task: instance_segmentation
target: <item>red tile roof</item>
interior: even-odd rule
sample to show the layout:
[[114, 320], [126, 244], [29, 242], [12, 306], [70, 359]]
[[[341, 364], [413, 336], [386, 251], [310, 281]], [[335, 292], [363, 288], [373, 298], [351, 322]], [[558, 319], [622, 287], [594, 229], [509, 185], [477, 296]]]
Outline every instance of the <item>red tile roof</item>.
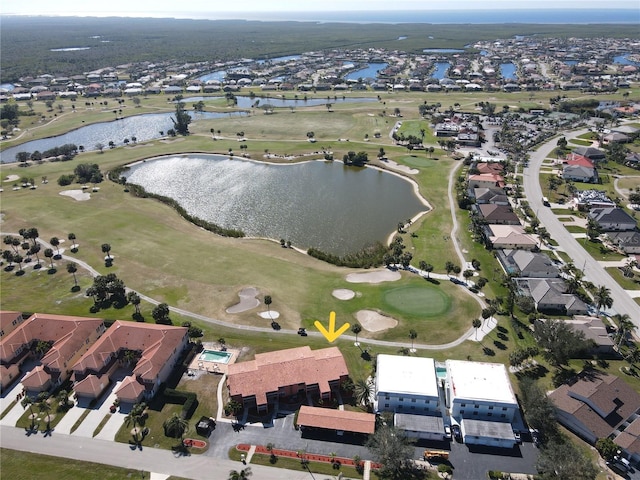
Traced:
[[312, 407], [303, 405], [300, 409], [297, 419], [298, 425], [332, 430], [345, 431], [358, 433], [371, 434], [375, 432], [375, 415], [361, 412], [345, 411], [323, 408]]
[[267, 403], [266, 395], [270, 392], [276, 392], [281, 387], [303, 384], [308, 385], [318, 384], [321, 393], [330, 393], [329, 381], [338, 381], [341, 377], [349, 375], [346, 364], [337, 346], [313, 351], [307, 346], [278, 351], [256, 354], [255, 360], [229, 365], [227, 384], [231, 396], [251, 397], [255, 395], [257, 405], [263, 405]]
[[20, 352], [34, 341], [42, 341], [53, 342], [53, 346], [42, 359], [41, 363], [62, 372], [69, 369], [70, 365], [66, 365], [77, 353], [85, 347], [87, 339], [103, 325], [103, 321], [99, 319], [36, 313], [11, 332], [0, 339], [0, 360], [4, 363], [11, 363]]
[[577, 165], [586, 167], [593, 168], [594, 166], [593, 162], [588, 158], [578, 154], [572, 153], [566, 156], [566, 163], [569, 165]]
[[117, 319], [113, 324], [73, 367], [73, 371], [84, 373], [88, 371], [95, 373], [100, 372], [106, 364], [105, 362], [116, 356], [120, 349], [129, 349], [135, 351], [141, 351], [141, 356], [134, 370], [134, 375], [139, 376], [144, 380], [154, 381], [166, 362], [182, 344], [187, 335], [188, 329], [184, 327], [179, 327], [122, 321]]
[[41, 391], [47, 389], [51, 381], [51, 377], [44, 369], [43, 365], [39, 365], [34, 368], [28, 373], [24, 376], [21, 382], [25, 389], [30, 390], [34, 390]]
[[93, 398], [97, 398], [110, 382], [106, 375], [97, 376], [95, 375], [90, 375], [82, 380], [74, 384], [73, 389], [76, 394], [83, 396], [88, 396]]

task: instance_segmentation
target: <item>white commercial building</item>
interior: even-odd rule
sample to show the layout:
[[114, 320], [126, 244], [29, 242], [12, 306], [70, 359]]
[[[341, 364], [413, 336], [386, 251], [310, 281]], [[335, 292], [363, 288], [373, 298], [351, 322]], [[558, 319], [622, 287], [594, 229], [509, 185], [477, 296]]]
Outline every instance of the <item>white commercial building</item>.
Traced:
[[[447, 360], [447, 402], [453, 419], [460, 424], [465, 443], [473, 443], [505, 447], [511, 447], [515, 442], [510, 426], [519, 410], [518, 404], [505, 366], [501, 364], [452, 360]], [[505, 424], [503, 428], [496, 429], [495, 423]]]
[[440, 415], [439, 400], [439, 393], [434, 359], [429, 358], [411, 357], [380, 354], [377, 359], [375, 398], [374, 406], [376, 411], [386, 411], [418, 415]]

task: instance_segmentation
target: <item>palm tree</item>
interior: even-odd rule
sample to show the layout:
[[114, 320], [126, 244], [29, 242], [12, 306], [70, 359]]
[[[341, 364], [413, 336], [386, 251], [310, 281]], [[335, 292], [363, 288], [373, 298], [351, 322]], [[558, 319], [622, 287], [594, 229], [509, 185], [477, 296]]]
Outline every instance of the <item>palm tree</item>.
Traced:
[[76, 240], [76, 235], [73, 233], [69, 233], [68, 236], [68, 241], [69, 239], [72, 243], [71, 246], [71, 250], [73, 251], [78, 248], [77, 247], [75, 240]]
[[[16, 251], [16, 249], [17, 245], [14, 245], [14, 240], [16, 240], [16, 238], [9, 235], [8, 235], [4, 237], [3, 242], [5, 245], [13, 247], [14, 251]], [[18, 244], [19, 246], [19, 241]]]
[[56, 258], [60, 257], [59, 256], [59, 246], [60, 242], [58, 238], [56, 237], [52, 237], [50, 240], [50, 244], [54, 247], [56, 248]]
[[613, 299], [610, 294], [610, 289], [604, 286], [599, 286], [596, 290], [594, 294], [594, 300], [596, 304], [597, 308], [597, 315], [599, 316], [601, 312], [601, 308], [604, 307], [611, 308], [613, 304]]
[[54, 268], [53, 259], [54, 253], [52, 249], [48, 248], [44, 250], [44, 255], [45, 257], [50, 259], [50, 264], [51, 264], [50, 268], [53, 272]]
[[166, 420], [163, 424], [165, 435], [170, 437], [177, 438], [179, 437], [182, 441], [184, 434], [189, 428], [189, 422], [178, 414], [174, 413], [171, 417]]
[[445, 269], [447, 273], [447, 275], [451, 275], [449, 274], [454, 270], [455, 266], [452, 261], [447, 261], [445, 264]]
[[63, 389], [59, 391], [56, 397], [57, 400], [59, 404], [59, 408], [64, 411], [68, 410], [69, 406], [70, 406], [69, 397], [69, 393], [68, 391]]
[[241, 480], [248, 479], [252, 474], [251, 469], [252, 468], [248, 467], [239, 471], [234, 470], [230, 470], [228, 480]]
[[362, 328], [360, 324], [358, 323], [354, 323], [351, 327], [351, 332], [355, 334], [356, 338], [355, 343], [356, 346], [359, 345], [357, 337], [358, 335], [362, 330]]
[[101, 245], [102, 252], [107, 254], [107, 259], [109, 260], [113, 259], [112, 258], [110, 254], [111, 247], [110, 244], [106, 243], [105, 243]]
[[78, 287], [78, 285], [77, 278], [75, 274], [77, 271], [77, 264], [74, 262], [68, 262], [66, 266], [67, 272], [73, 275], [74, 281], [74, 288]]
[[51, 406], [48, 402], [48, 394], [42, 396], [43, 391], [38, 397], [38, 402], [37, 406], [40, 413], [46, 413], [46, 431], [50, 431], [50, 425], [51, 417], [49, 413], [51, 410]]
[[29, 250], [29, 254], [31, 255], [35, 255], [37, 260], [37, 266], [34, 268], [40, 268], [41, 266], [40, 257], [39, 259], [38, 253], [41, 249], [41, 245], [37, 244], [32, 246]]
[[354, 394], [357, 404], [363, 405], [368, 409], [371, 404], [371, 397], [373, 390], [373, 386], [371, 381], [367, 379], [360, 379], [355, 382], [354, 387]]
[[270, 305], [272, 302], [272, 297], [269, 295], [265, 295], [264, 300], [264, 302], [268, 309], [269, 315], [270, 317]]
[[480, 328], [482, 324], [482, 321], [479, 319], [477, 318], [473, 320], [472, 323], [473, 328], [475, 328], [475, 337], [477, 341], [477, 334], [478, 328]]
[[411, 340], [411, 352], [415, 352], [414, 343], [415, 337], [416, 339], [418, 335], [416, 331], [412, 329], [409, 332], [409, 337]]
[[632, 333], [636, 328], [635, 324], [630, 320], [630, 316], [627, 314], [617, 314], [612, 317], [616, 322], [618, 326], [618, 344], [617, 346], [619, 351], [623, 341], [627, 338], [628, 334]]
[[30, 411], [30, 415], [29, 417], [31, 420], [31, 430], [34, 430], [35, 426], [35, 420], [36, 416], [33, 410], [33, 400], [27, 395], [25, 395], [23, 399], [21, 401], [21, 406], [25, 409], [28, 407]]

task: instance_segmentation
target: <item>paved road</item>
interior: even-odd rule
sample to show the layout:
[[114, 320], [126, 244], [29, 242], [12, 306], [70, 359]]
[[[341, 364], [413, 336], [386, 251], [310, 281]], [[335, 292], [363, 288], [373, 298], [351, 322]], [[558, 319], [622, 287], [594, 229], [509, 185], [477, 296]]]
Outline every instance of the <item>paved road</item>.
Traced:
[[[72, 436], [53, 433], [48, 438], [41, 434], [27, 435], [23, 429], [4, 426], [0, 426], [1, 446], [25, 452], [37, 453], [134, 469], [199, 480], [207, 480], [228, 478], [229, 470], [239, 470], [244, 467], [240, 462], [216, 458], [204, 455], [176, 456], [170, 451], [144, 447], [142, 450], [132, 449], [130, 445], [92, 438], [85, 438], [80, 442]], [[308, 472], [288, 470], [257, 465], [250, 465], [255, 477], [261, 480], [309, 480]]]
[[[542, 145], [538, 150], [531, 152], [529, 164], [524, 170], [523, 185], [527, 200], [539, 219], [541, 224], [545, 226], [550, 235], [571, 258], [575, 266], [583, 270], [585, 274], [584, 278], [597, 286], [606, 286], [611, 292], [611, 297], [614, 301], [612, 310], [614, 313], [627, 314], [636, 327], [640, 330], [640, 307], [591, 255], [586, 252], [582, 246], [563, 225], [548, 207], [542, 206], [542, 191], [539, 181], [539, 173], [543, 160], [548, 157], [557, 144], [557, 138]], [[563, 135], [568, 139], [574, 138], [587, 132], [587, 128]]]

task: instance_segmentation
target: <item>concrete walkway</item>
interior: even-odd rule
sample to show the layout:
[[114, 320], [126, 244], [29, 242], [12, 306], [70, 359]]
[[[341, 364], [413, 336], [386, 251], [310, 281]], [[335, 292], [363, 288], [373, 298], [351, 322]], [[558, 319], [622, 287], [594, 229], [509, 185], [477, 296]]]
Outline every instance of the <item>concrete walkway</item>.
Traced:
[[55, 432], [62, 434], [71, 434], [71, 429], [80, 418], [87, 409], [80, 407], [76, 403], [73, 407], [68, 410], [64, 416], [60, 421], [55, 427]]
[[371, 468], [371, 461], [368, 460], [364, 463], [363, 480], [370, 480]]
[[[4, 417], [0, 421], [0, 425], [4, 425], [14, 427], [18, 421], [29, 407], [27, 409], [23, 408], [20, 402], [19, 402], [14, 405]], [[37, 412], [37, 408], [33, 405], [34, 412]]]

